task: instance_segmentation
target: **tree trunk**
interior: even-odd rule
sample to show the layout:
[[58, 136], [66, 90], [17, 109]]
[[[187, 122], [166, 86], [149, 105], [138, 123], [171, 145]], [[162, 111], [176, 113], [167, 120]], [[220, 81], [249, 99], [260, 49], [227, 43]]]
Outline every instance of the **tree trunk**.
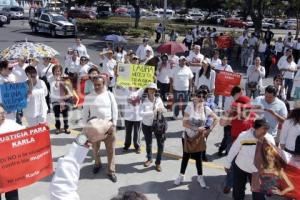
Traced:
[[140, 17], [135, 17], [135, 28], [138, 28], [139, 26], [139, 21]]
[[297, 9], [296, 19], [297, 17], [297, 22], [296, 31], [295, 40], [297, 40], [299, 36], [299, 28], [300, 30], [299, 23], [299, 12]]

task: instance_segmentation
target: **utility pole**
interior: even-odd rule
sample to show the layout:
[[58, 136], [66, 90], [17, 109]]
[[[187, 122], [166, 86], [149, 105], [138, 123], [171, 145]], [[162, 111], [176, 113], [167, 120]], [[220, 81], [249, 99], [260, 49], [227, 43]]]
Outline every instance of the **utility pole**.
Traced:
[[167, 21], [166, 17], [167, 5], [167, 0], [164, 0], [164, 11], [162, 24], [163, 28], [162, 40], [161, 41], [163, 44], [165, 41], [165, 37], [166, 25]]

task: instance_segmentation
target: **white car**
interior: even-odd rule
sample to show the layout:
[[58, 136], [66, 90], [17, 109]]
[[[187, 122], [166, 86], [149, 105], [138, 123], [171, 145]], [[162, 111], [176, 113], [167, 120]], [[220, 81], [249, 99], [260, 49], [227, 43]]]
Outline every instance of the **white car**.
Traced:
[[148, 14], [146, 15], [141, 17], [141, 19], [150, 20], [159, 20], [163, 17], [157, 14]]
[[1, 10], [8, 12], [10, 15], [11, 19], [23, 19], [24, 17], [24, 9], [21, 7], [14, 6], [12, 7], [5, 7]]
[[297, 20], [295, 19], [287, 19], [289, 20], [285, 20], [281, 25], [281, 28], [290, 30], [291, 29], [296, 29], [297, 25]]
[[264, 21], [262, 23], [262, 28], [274, 28], [277, 26], [273, 23], [271, 23]]

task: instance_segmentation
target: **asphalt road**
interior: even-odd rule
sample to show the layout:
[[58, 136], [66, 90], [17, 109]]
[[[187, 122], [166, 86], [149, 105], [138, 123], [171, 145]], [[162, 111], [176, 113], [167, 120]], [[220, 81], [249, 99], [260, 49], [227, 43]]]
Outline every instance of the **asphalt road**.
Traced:
[[[117, 145], [116, 156], [118, 182], [114, 184], [107, 179], [105, 173], [105, 164], [103, 169], [99, 174], [95, 175], [91, 172], [93, 163], [90, 152], [83, 165], [80, 178], [78, 192], [83, 200], [91, 200], [95, 199], [108, 200], [115, 196], [119, 191], [132, 190], [136, 190], [145, 193], [152, 200], [160, 199], [163, 200], [195, 200], [199, 199], [220, 200], [230, 199], [230, 195], [225, 195], [221, 192], [225, 173], [222, 166], [224, 162], [224, 157], [220, 158], [216, 155], [219, 143], [223, 135], [222, 127], [217, 127], [209, 137], [207, 144], [207, 152], [210, 162], [204, 164], [204, 174], [210, 189], [206, 190], [200, 188], [196, 181], [196, 171], [194, 162], [190, 161], [186, 174], [186, 180], [181, 186], [175, 187], [172, 181], [178, 176], [180, 168], [180, 157], [182, 153], [181, 140], [181, 134], [183, 129], [181, 120], [169, 121], [169, 128], [165, 145], [165, 154], [163, 158], [162, 167], [163, 171], [159, 173], [155, 171], [153, 166], [146, 168], [142, 167], [145, 160], [144, 140], [142, 140], [143, 147], [141, 155], [136, 154], [132, 151], [124, 154], [122, 150], [124, 138], [124, 131], [118, 131], [117, 136]], [[0, 28], [0, 49], [3, 49], [11, 45], [15, 42], [25, 40], [44, 43], [61, 52], [61, 60], [68, 47], [71, 47], [74, 43], [74, 38], [52, 38], [46, 35], [40, 35], [32, 34], [26, 21], [12, 21], [11, 25]], [[72, 142], [74, 138], [79, 132], [81, 125], [81, 110], [74, 110], [70, 115], [70, 120], [72, 131], [72, 135], [59, 135], [51, 134], [53, 160], [55, 165], [59, 157], [63, 156]], [[52, 177], [48, 177], [30, 186], [20, 189], [20, 199], [25, 200], [45, 200], [49, 199], [49, 194], [48, 187]], [[87, 46], [89, 55], [94, 63], [98, 63], [98, 52], [103, 49], [104, 42], [97, 39], [84, 39], [83, 43]], [[49, 123], [53, 128], [53, 114], [49, 114]], [[105, 151], [101, 151], [103, 163], [106, 164]], [[130, 48], [135, 49], [138, 44], [131, 44]], [[270, 79], [266, 79], [265, 84], [270, 83]], [[157, 142], [153, 142], [154, 149]], [[249, 189], [246, 193], [249, 194]], [[250, 198], [248, 194], [247, 198]]]

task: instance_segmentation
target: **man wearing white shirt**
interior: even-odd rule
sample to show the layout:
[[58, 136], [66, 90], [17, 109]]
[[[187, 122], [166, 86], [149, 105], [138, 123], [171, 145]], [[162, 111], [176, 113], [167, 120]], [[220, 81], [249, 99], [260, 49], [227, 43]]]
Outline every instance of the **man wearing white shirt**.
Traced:
[[178, 117], [179, 113], [179, 104], [181, 100], [183, 105], [182, 108], [182, 116], [184, 116], [184, 111], [187, 105], [189, 98], [189, 91], [191, 91], [192, 81], [193, 77], [194, 77], [192, 72], [190, 68], [186, 66], [186, 58], [182, 55], [179, 60], [179, 65], [176, 67], [172, 69], [170, 77], [170, 93], [172, 93], [174, 97], [174, 107], [175, 105], [173, 117], [175, 119]]
[[[241, 133], [232, 145], [228, 154], [227, 159], [225, 166], [225, 170], [228, 172], [233, 163], [234, 180], [233, 187], [233, 200], [240, 200], [245, 198], [245, 187], [247, 183], [247, 180], [251, 180], [253, 173], [258, 171], [254, 163], [256, 148], [257, 143], [261, 143], [265, 140], [275, 145], [274, 139], [268, 132], [269, 126], [267, 122], [263, 119], [258, 119], [260, 120], [255, 120], [253, 129], [250, 129]], [[252, 192], [252, 200], [265, 200], [265, 197], [263, 193], [256, 192]]]
[[101, 54], [100, 56], [101, 60], [100, 62], [102, 63], [102, 68], [101, 72], [107, 74], [110, 80], [109, 87], [109, 89], [111, 92], [114, 85], [113, 80], [116, 76], [116, 71], [117, 63], [115, 59], [113, 57], [113, 53], [110, 49], [106, 54], [106, 55]]
[[[113, 122], [114, 130], [117, 124], [118, 114], [118, 110], [116, 101], [114, 95], [106, 89], [104, 77], [95, 77], [93, 81], [94, 85], [94, 91], [86, 96], [85, 97], [83, 105], [83, 122], [86, 123], [89, 119], [94, 118], [106, 120], [109, 120]], [[112, 182], [116, 182], [117, 178], [115, 174], [115, 157], [116, 129], [111, 135], [110, 134], [104, 142], [106, 147], [108, 160], [108, 176]], [[100, 142], [96, 142], [98, 143], [93, 143], [93, 153], [95, 161], [95, 164], [93, 169], [93, 173], [98, 173], [101, 167], [101, 162], [99, 152], [100, 146]]]
[[283, 44], [282, 37], [279, 37], [277, 41], [275, 43], [275, 50], [277, 58], [278, 61], [283, 54], [284, 42]]
[[294, 73], [297, 71], [297, 66], [293, 59], [292, 52], [291, 48], [288, 52], [288, 54], [292, 54], [286, 57], [286, 61], [282, 61], [281, 65], [278, 65], [279, 70], [283, 73], [285, 89], [287, 89], [287, 97], [288, 101], [291, 97], [291, 94], [293, 86]]
[[148, 39], [146, 38], [143, 39], [143, 44], [139, 45], [138, 50], [137, 48], [136, 54], [139, 58], [140, 60], [144, 60], [146, 57], [146, 50], [150, 50], [152, 55], [154, 55], [154, 53], [152, 47], [148, 45]]
[[28, 66], [25, 64], [25, 58], [22, 58], [22, 57], [18, 59], [18, 64], [14, 66], [14, 68], [12, 72], [15, 75], [16, 79], [16, 83], [21, 83], [27, 81], [28, 79], [25, 72], [25, 68]]
[[[13, 120], [9, 119], [6, 119], [5, 112], [3, 105], [0, 102], [0, 135], [3, 134], [14, 131], [16, 131], [26, 128], [18, 124]], [[6, 200], [17, 200], [19, 199], [18, 194], [18, 190], [16, 189], [5, 193], [5, 196]], [[1, 193], [0, 195], [0, 200], [1, 198]]]
[[238, 46], [237, 54], [237, 58], [239, 58], [241, 53], [241, 49], [243, 45], [245, 39], [248, 39], [247, 31], [244, 31], [243, 34], [236, 39], [235, 42]]
[[193, 50], [191, 51], [190, 51], [189, 55], [186, 59], [190, 68], [194, 75], [195, 78], [195, 75], [198, 71], [201, 66], [201, 64], [204, 58], [204, 54], [203, 56], [200, 52], [201, 48], [199, 45], [195, 45]]
[[84, 56], [88, 56], [87, 50], [85, 46], [85, 45], [82, 44], [82, 42], [81, 38], [76, 38], [75, 41], [76, 43], [73, 47], [73, 49], [78, 51], [79, 55], [79, 57]]

